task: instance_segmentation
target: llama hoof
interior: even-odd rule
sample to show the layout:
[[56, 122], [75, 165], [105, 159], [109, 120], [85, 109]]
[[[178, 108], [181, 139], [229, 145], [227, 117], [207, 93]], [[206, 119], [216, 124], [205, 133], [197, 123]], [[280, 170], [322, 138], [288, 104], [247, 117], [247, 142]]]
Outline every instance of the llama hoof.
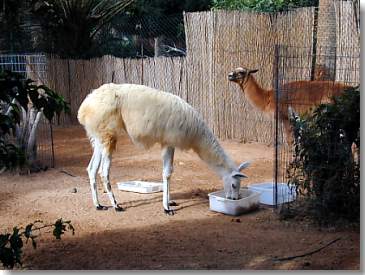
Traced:
[[97, 207], [96, 205], [96, 210], [108, 210], [108, 207], [100, 205], [98, 205]]
[[170, 201], [169, 204], [169, 206], [178, 206], [178, 204], [174, 201]]
[[124, 211], [124, 208], [120, 207], [122, 206], [118, 206], [114, 208], [116, 212], [119, 212]]
[[165, 214], [171, 216], [175, 214], [175, 211], [171, 209], [166, 210], [165, 208], [164, 210]]

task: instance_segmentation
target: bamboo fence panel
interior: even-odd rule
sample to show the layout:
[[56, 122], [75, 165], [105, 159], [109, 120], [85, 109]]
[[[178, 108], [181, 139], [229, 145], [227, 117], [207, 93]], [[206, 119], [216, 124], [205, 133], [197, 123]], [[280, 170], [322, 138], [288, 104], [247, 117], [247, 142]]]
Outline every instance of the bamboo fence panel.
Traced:
[[[277, 18], [277, 31], [278, 35], [277, 40], [278, 44], [288, 48], [286, 59], [287, 64], [283, 64], [285, 67], [285, 78], [292, 81], [299, 80], [310, 80], [312, 75], [313, 41], [314, 20], [315, 8], [301, 8], [288, 12], [280, 13]], [[292, 26], [289, 28], [286, 26]]]
[[24, 62], [25, 62], [25, 67], [26, 77], [33, 80], [37, 85], [45, 84], [46, 80], [46, 58], [42, 55], [33, 54], [29, 55], [25, 55], [22, 59], [20, 55], [16, 56], [17, 60], [17, 62], [18, 66]]
[[212, 130], [217, 133], [215, 121], [216, 107], [214, 100], [214, 91], [212, 86], [213, 70], [212, 47], [214, 16], [213, 12], [198, 12], [194, 13], [188, 13], [184, 15], [186, 38], [187, 55], [186, 58], [186, 77], [187, 81], [186, 96], [187, 101], [199, 112]]
[[124, 58], [126, 59], [117, 58], [113, 57], [114, 62], [112, 75], [114, 75], [114, 79], [112, 79], [111, 78], [109, 82], [113, 82], [111, 80], [115, 83], [119, 84], [126, 83], [138, 84], [142, 84], [143, 74], [143, 61], [142, 59], [138, 59]]
[[[67, 102], [71, 102], [70, 94], [69, 90], [70, 88], [70, 77], [68, 69], [68, 60], [58, 59], [51, 57], [47, 57], [47, 62], [46, 85], [57, 92], [64, 97]], [[60, 124], [66, 125], [71, 123], [70, 116], [62, 113], [59, 119]]]
[[[231, 11], [205, 12], [190, 14], [185, 14], [185, 25], [187, 41], [187, 63], [188, 83], [189, 91], [199, 89], [194, 95], [189, 94], [188, 101], [201, 112], [216, 135], [223, 139], [232, 138], [247, 141], [272, 142], [272, 117], [262, 113], [251, 106], [236, 84], [229, 82], [227, 78], [229, 72], [239, 66], [250, 68], [256, 68], [260, 70], [256, 76], [259, 83], [265, 88], [272, 88], [273, 76], [273, 70], [274, 46], [289, 41], [297, 46], [311, 46], [312, 41], [314, 9], [304, 9], [297, 11], [289, 12], [278, 15], [272, 15], [261, 13]], [[205, 111], [204, 96], [210, 104]], [[292, 26], [290, 31], [285, 31], [288, 25]], [[304, 31], [301, 24], [308, 26]], [[212, 77], [207, 76], [204, 72], [208, 72]], [[308, 66], [310, 58], [308, 58], [306, 64]], [[203, 82], [204, 86], [197, 86]]]
[[356, 11], [354, 7], [354, 2], [350, 1], [349, 2], [339, 1], [335, 1], [336, 20], [336, 50], [337, 48], [336, 57], [336, 80], [351, 84], [360, 85], [360, 78], [359, 74], [360, 68], [360, 29]]
[[[218, 112], [219, 136], [223, 138], [232, 138], [247, 141], [252, 141], [259, 140], [271, 127], [266, 126], [262, 129], [258, 129], [264, 124], [256, 122], [270, 119], [250, 105], [237, 84], [228, 81], [227, 77], [229, 72], [237, 67], [256, 68], [260, 69], [260, 73], [255, 76], [259, 81], [267, 67], [263, 62], [257, 62], [259, 57], [263, 57], [262, 61], [269, 60], [265, 58], [266, 53], [260, 49], [260, 42], [267, 44], [272, 39], [271, 30], [269, 27], [268, 18], [262, 14], [257, 14], [246, 12], [224, 12], [223, 17], [221, 13], [216, 14], [215, 27], [215, 35], [214, 40], [215, 44], [214, 59], [215, 68], [214, 73], [214, 89], [216, 96], [216, 104]], [[269, 68], [273, 65], [269, 62]]]
[[145, 85], [177, 95], [184, 98], [184, 91], [181, 90], [186, 86], [181, 85], [185, 81], [183, 71], [185, 71], [185, 58], [179, 57], [157, 57], [155, 58], [148, 58], [143, 60], [143, 78], [142, 83]]

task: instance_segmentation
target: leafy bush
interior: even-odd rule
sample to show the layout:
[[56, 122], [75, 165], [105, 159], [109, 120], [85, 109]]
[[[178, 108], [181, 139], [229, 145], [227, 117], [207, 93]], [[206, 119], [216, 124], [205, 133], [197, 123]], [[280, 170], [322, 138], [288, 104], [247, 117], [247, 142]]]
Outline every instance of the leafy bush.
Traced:
[[25, 161], [25, 157], [24, 152], [11, 143], [6, 143], [1, 137], [0, 140], [0, 173], [6, 170], [11, 169], [18, 167], [22, 167], [24, 165]]
[[353, 221], [358, 221], [360, 212], [360, 179], [359, 160], [353, 157], [352, 146], [353, 142], [360, 150], [360, 91], [357, 87], [346, 90], [344, 94], [334, 98], [333, 104], [323, 104], [317, 107], [313, 114], [294, 119], [293, 124], [295, 141], [293, 161], [289, 164], [289, 184], [294, 184], [297, 188], [298, 192], [308, 199], [314, 215], [319, 222], [330, 222], [340, 218]]
[[21, 258], [24, 239], [26, 243], [31, 240], [33, 248], [36, 249], [37, 245], [35, 239], [39, 236], [35, 234], [46, 228], [53, 228], [53, 236], [57, 239], [61, 239], [61, 235], [69, 229], [74, 235], [74, 228], [70, 221], [63, 221], [62, 219], [58, 219], [54, 224], [43, 224], [43, 222], [38, 220], [33, 223], [28, 224], [25, 228], [14, 227], [12, 234], [8, 233], [0, 234], [0, 261], [5, 268], [12, 269], [17, 265], [22, 265]]
[[32, 165], [36, 158], [37, 153], [36, 138], [37, 129], [43, 114], [50, 123], [56, 114], [58, 118], [62, 111], [69, 112], [69, 106], [62, 97], [44, 85], [34, 85], [31, 79], [24, 80], [22, 75], [9, 71], [0, 72], [0, 172], [6, 169], [17, 167], [25, 163]]

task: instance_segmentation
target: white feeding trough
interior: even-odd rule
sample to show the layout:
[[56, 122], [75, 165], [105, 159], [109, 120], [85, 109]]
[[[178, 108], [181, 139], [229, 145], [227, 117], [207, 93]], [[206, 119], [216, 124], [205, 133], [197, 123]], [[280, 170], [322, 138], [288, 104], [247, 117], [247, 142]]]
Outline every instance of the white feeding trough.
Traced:
[[[268, 205], [275, 205], [275, 187], [273, 182], [265, 182], [263, 183], [257, 183], [249, 185], [248, 188], [249, 190], [256, 191], [261, 193], [260, 198], [260, 203]], [[280, 204], [293, 201], [296, 197], [296, 193], [295, 188], [292, 188], [287, 185], [289, 184], [283, 183], [277, 183], [277, 204]]]
[[133, 192], [146, 194], [147, 193], [151, 193], [160, 192], [163, 190], [163, 186], [161, 182], [156, 182], [138, 181], [128, 181], [124, 182], [121, 182], [117, 183], [119, 191], [120, 190]]
[[209, 196], [210, 210], [226, 214], [236, 216], [248, 212], [257, 208], [259, 204], [260, 193], [258, 192], [246, 189], [240, 189], [240, 199], [236, 200], [228, 199], [225, 198], [225, 194], [224, 190], [213, 192], [207, 195]]

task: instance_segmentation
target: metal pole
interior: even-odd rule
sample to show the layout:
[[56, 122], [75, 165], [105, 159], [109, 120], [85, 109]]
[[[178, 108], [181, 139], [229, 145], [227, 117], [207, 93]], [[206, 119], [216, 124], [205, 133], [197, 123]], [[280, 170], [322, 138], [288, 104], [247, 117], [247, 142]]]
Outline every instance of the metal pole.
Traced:
[[73, 111], [72, 106], [71, 89], [71, 81], [70, 64], [70, 59], [67, 59], [68, 76], [68, 99], [70, 103], [70, 112], [68, 118], [69, 116], [69, 120], [72, 125], [72, 117]]
[[55, 166], [55, 160], [54, 147], [53, 132], [52, 121], [50, 122], [50, 126], [51, 142], [52, 158], [52, 168], [56, 167]]
[[274, 57], [273, 72], [273, 85], [275, 92], [275, 103], [276, 101], [275, 108], [275, 135], [274, 147], [275, 145], [274, 152], [274, 192], [273, 196], [274, 204], [275, 209], [277, 209], [278, 190], [277, 186], [279, 174], [278, 172], [279, 166], [278, 160], [279, 158], [279, 99], [280, 101], [279, 94], [279, 61], [280, 45], [275, 45]]

